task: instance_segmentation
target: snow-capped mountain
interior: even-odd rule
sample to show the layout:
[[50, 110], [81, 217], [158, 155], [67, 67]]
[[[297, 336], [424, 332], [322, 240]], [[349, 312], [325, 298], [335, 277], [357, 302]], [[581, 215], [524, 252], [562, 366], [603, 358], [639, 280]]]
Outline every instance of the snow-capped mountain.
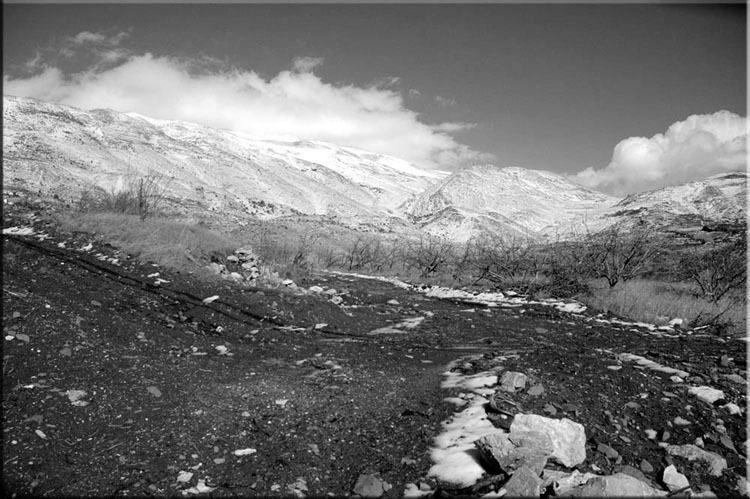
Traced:
[[722, 174], [697, 182], [632, 195], [621, 200], [580, 186], [555, 173], [514, 167], [476, 166], [453, 173], [425, 171], [401, 159], [347, 147], [290, 137], [268, 137], [252, 136], [185, 122], [157, 120], [136, 114], [101, 110], [87, 111], [32, 99], [3, 96], [3, 185], [73, 200], [92, 186], [115, 190], [129, 180], [155, 175], [166, 189], [173, 207], [187, 214], [214, 212], [220, 220], [237, 221], [245, 217], [272, 218], [288, 215], [310, 215], [369, 230], [423, 231], [463, 242], [486, 231], [540, 240], [561, 237], [643, 219], [660, 226], [743, 219], [747, 216], [747, 173], [741, 172]]
[[491, 165], [484, 165], [458, 171], [429, 188], [413, 201], [408, 202], [406, 208], [413, 221], [429, 233], [448, 234], [455, 240], [466, 240], [487, 230], [536, 239], [542, 236], [567, 233], [571, 227], [599, 217], [611, 206], [615, 205], [619, 199], [579, 186], [554, 173], [514, 167], [498, 168]]
[[746, 172], [732, 172], [715, 175], [702, 180], [629, 195], [606, 212], [605, 217], [617, 219], [639, 217], [659, 226], [672, 225], [679, 225], [680, 220], [696, 222], [739, 221], [747, 218], [747, 188], [748, 176]]
[[422, 170], [400, 159], [347, 147], [286, 137], [255, 137], [185, 122], [155, 120], [133, 113], [120, 113], [108, 110], [87, 111], [37, 100], [3, 96], [3, 153], [5, 182], [23, 182], [31, 189], [67, 196], [93, 185], [112, 190], [129, 177], [161, 176], [171, 198], [179, 199], [182, 206], [228, 213], [234, 216], [253, 215], [261, 217], [273, 217], [288, 214], [326, 215], [351, 225], [369, 224], [382, 228], [405, 223], [398, 206], [447, 174]]

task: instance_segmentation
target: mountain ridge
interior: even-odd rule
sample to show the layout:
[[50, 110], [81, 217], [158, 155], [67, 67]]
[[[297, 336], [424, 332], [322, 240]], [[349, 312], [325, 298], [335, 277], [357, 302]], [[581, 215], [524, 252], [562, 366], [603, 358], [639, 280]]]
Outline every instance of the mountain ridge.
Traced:
[[4, 186], [16, 184], [65, 197], [95, 185], [106, 190], [118, 189], [129, 178], [153, 174], [166, 181], [168, 194], [182, 212], [207, 211], [237, 222], [248, 216], [264, 219], [296, 215], [323, 217], [351, 227], [368, 230], [434, 234], [463, 242], [486, 231], [537, 239], [563, 236], [578, 226], [596, 230], [647, 216], [656, 223], [668, 224], [681, 215], [695, 220], [738, 219], [746, 217], [747, 172], [731, 172], [684, 184], [635, 194], [619, 199], [579, 185], [553, 172], [510, 166], [479, 165], [453, 172], [423, 170], [398, 158], [359, 149], [288, 136], [259, 136], [212, 128], [189, 122], [156, 119], [137, 114], [98, 109], [89, 111], [43, 101], [4, 95], [3, 127]]

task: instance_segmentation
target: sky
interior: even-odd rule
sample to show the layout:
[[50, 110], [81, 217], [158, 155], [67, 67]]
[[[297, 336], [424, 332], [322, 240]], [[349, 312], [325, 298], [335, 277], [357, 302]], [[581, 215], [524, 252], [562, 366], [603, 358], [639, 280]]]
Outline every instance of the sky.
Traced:
[[3, 4], [3, 93], [40, 99], [87, 109], [104, 108], [268, 136], [292, 136], [356, 147], [406, 159], [424, 168], [453, 171], [481, 163], [552, 171], [588, 187], [619, 196], [706, 177], [721, 172], [747, 169], [747, 21], [745, 4], [568, 4], [312, 3], [299, 4], [158, 4], [140, 3], [118, 4]]

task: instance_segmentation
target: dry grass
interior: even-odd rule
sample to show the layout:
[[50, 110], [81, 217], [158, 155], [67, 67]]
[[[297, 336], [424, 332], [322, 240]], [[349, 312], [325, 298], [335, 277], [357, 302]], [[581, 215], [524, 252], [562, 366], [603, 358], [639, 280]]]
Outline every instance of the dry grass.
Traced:
[[243, 244], [225, 235], [201, 226], [162, 218], [150, 218], [143, 220], [137, 215], [106, 213], [86, 213], [73, 216], [65, 215], [60, 217], [62, 225], [65, 230], [87, 232], [95, 235], [100, 239], [144, 260], [177, 270], [183, 270], [208, 263], [212, 257], [224, 258]]
[[642, 279], [628, 281], [610, 289], [606, 282], [602, 280], [592, 281], [589, 285], [591, 291], [581, 298], [586, 304], [603, 311], [608, 311], [629, 319], [662, 325], [672, 318], [683, 318], [690, 326], [701, 326], [711, 323], [725, 326], [731, 335], [746, 335], [747, 303], [742, 293], [731, 296], [725, 296], [716, 303], [698, 296], [699, 290], [691, 283], [671, 283]]

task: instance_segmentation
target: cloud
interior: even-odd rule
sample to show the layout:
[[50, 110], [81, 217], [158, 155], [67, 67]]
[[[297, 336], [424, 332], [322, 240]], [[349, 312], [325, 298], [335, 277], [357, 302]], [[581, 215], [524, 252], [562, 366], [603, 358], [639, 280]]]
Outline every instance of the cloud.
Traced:
[[588, 187], [619, 196], [702, 179], [708, 176], [724, 172], [747, 170], [747, 119], [729, 111], [719, 111], [713, 114], [693, 115], [682, 121], [672, 124], [666, 132], [649, 138], [641, 137], [630, 137], [616, 144], [611, 161], [605, 168], [597, 170], [590, 167], [569, 177], [573, 181]]
[[315, 68], [323, 64], [324, 60], [322, 57], [296, 57], [293, 62], [293, 69], [298, 72], [304, 73], [308, 73], [312, 72]]
[[27, 77], [3, 76], [4, 93], [56, 102], [85, 109], [108, 108], [122, 112], [133, 112], [160, 119], [190, 121], [217, 128], [262, 135], [288, 135], [356, 147], [405, 159], [426, 168], [452, 169], [492, 158], [457, 142], [450, 134], [473, 127], [471, 123], [444, 123], [433, 125], [421, 122], [417, 113], [405, 107], [401, 93], [392, 87], [398, 81], [390, 77], [367, 86], [326, 83], [312, 71], [323, 63], [323, 58], [307, 57], [296, 58], [289, 69], [270, 77], [205, 61], [144, 54], [123, 56], [113, 44], [117, 40], [85, 32], [73, 37], [73, 41], [101, 45], [106, 42], [112, 55], [100, 50], [98, 60], [83, 71], [70, 74], [55, 66], [45, 64], [37, 73]]
[[436, 95], [435, 98], [436, 103], [442, 107], [448, 107], [456, 105], [456, 101], [452, 99], [440, 96], [441, 95]]

